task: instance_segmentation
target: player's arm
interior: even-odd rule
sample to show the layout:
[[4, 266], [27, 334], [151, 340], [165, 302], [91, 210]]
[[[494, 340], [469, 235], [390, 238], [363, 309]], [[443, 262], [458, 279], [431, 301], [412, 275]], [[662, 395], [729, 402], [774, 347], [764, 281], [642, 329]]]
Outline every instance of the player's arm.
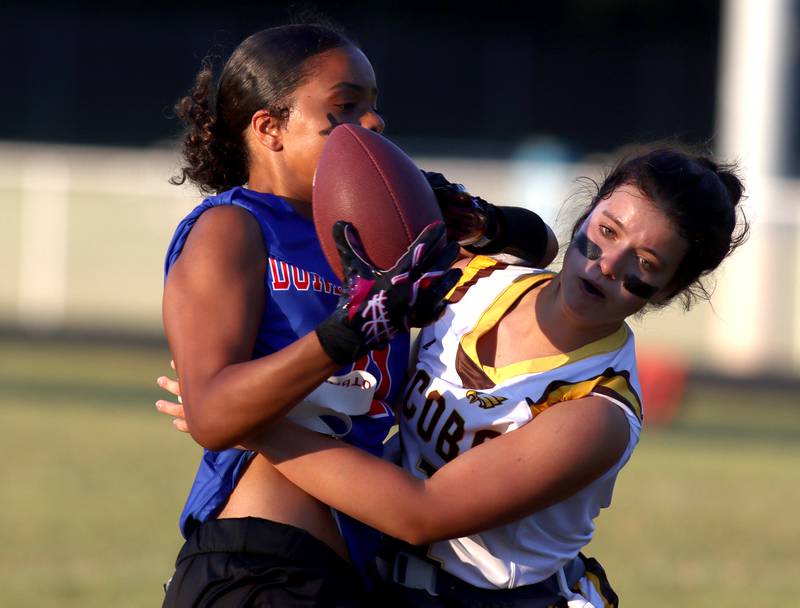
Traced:
[[496, 229], [492, 238], [487, 238], [484, 245], [477, 244], [465, 247], [470, 253], [487, 255], [506, 254], [516, 257], [526, 263], [539, 268], [544, 268], [554, 260], [558, 251], [558, 241], [552, 229], [532, 210], [520, 207], [491, 205], [488, 212], [495, 215], [494, 222]]
[[[246, 437], [272, 423], [339, 368], [361, 358], [370, 350], [384, 348], [390, 339], [413, 326], [421, 326], [436, 318], [444, 306], [443, 298], [460, 277], [459, 270], [450, 269], [458, 247], [447, 242], [443, 223], [435, 223], [425, 228], [390, 270], [377, 271], [359, 253], [364, 249], [354, 227], [339, 221], [333, 229], [347, 285], [358, 287], [346, 290], [333, 313], [310, 333], [277, 352], [254, 360], [250, 360], [264, 307], [264, 246], [258, 225], [248, 213], [232, 206], [209, 210], [202, 215], [191, 232], [182, 253], [168, 275], [164, 299], [164, 324], [181, 384], [186, 424], [194, 439], [206, 448], [218, 450], [242, 444]], [[379, 296], [386, 316], [380, 332], [374, 331], [370, 303]]]
[[266, 454], [287, 478], [317, 499], [384, 532], [413, 544], [424, 544], [441, 539], [459, 537], [504, 524], [545, 508], [571, 496], [607, 471], [624, 454], [630, 432], [625, 415], [618, 407], [601, 398], [588, 397], [562, 403], [546, 410], [522, 428], [493, 439], [463, 453], [426, 480], [417, 479], [402, 469], [342, 443], [304, 430], [284, 422], [253, 441], [250, 447]]
[[340, 367], [326, 355], [313, 331], [277, 353], [250, 361], [264, 307], [264, 288], [265, 258], [263, 241], [257, 221], [247, 212], [231, 205], [211, 209], [202, 214], [190, 233], [182, 253], [169, 272], [164, 291], [163, 314], [166, 333], [181, 381], [186, 422], [194, 439], [206, 448], [218, 450], [237, 445], [249, 434], [279, 417]]
[[434, 192], [448, 228], [448, 236], [459, 243], [469, 255], [481, 254], [486, 255], [509, 254], [532, 266], [544, 268], [553, 261], [558, 251], [558, 242], [553, 230], [532, 210], [520, 207], [494, 205], [466, 191], [463, 185], [449, 182], [441, 173], [423, 172]]

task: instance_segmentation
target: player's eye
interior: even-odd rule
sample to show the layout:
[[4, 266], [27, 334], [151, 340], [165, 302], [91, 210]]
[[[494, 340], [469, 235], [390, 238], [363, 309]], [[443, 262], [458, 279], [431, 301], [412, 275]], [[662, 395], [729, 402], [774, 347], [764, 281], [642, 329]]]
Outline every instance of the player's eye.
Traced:
[[649, 260], [643, 257], [639, 257], [639, 263], [642, 269], [648, 272], [654, 272], [655, 268], [654, 264]]
[[612, 238], [615, 234], [614, 230], [606, 225], [600, 224], [599, 227], [599, 231], [601, 235], [607, 238]]
[[350, 112], [354, 110], [355, 109], [357, 104], [354, 102], [346, 102], [339, 104], [335, 104], [335, 106], [344, 112]]

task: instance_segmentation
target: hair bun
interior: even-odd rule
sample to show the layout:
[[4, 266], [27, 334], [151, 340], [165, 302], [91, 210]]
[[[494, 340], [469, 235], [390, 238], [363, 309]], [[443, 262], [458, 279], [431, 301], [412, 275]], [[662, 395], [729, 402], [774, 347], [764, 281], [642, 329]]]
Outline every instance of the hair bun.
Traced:
[[717, 175], [727, 191], [731, 202], [732, 206], [736, 207], [740, 202], [743, 196], [744, 190], [744, 186], [742, 182], [737, 176], [734, 171], [735, 167], [731, 165], [722, 167], [717, 171]]

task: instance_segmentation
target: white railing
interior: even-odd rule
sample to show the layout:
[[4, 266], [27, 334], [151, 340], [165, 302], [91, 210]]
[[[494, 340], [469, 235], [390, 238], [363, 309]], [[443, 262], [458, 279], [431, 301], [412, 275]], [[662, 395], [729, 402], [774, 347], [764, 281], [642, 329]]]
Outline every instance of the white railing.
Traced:
[[[164, 252], [177, 221], [201, 199], [192, 188], [170, 186], [167, 181], [179, 164], [172, 151], [15, 144], [0, 146], [0, 325], [36, 330], [83, 329], [154, 333], [160, 332], [160, 306]], [[633, 323], [645, 348], [674, 351], [705, 370], [730, 372], [800, 374], [800, 182], [776, 181], [768, 183], [770, 196], [781, 204], [770, 205], [770, 216], [755, 217], [753, 238], [720, 274], [713, 305], [701, 304], [687, 314], [673, 309], [652, 313]], [[566, 232], [570, 212], [562, 212], [562, 204], [575, 189], [575, 178], [580, 175], [598, 176], [600, 170], [594, 165], [431, 158], [417, 158], [418, 165], [439, 171], [495, 202], [529, 205]], [[778, 281], [783, 299], [764, 299], [759, 285]], [[741, 319], [742, 308], [760, 312], [751, 325]]]

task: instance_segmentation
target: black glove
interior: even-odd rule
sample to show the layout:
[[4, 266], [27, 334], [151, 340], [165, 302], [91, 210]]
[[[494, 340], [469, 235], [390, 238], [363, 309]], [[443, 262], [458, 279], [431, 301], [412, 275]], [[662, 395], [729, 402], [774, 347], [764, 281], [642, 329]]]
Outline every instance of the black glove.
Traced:
[[449, 239], [456, 241], [470, 253], [491, 255], [501, 253], [508, 253], [535, 265], [541, 261], [547, 250], [549, 235], [548, 227], [535, 212], [519, 207], [497, 206], [467, 192], [463, 185], [449, 182], [442, 174], [422, 171], [435, 195], [447, 227]]
[[368, 259], [355, 227], [347, 222], [339, 221], [333, 226], [333, 233], [344, 272], [344, 284], [343, 293], [333, 314], [315, 329], [324, 350], [333, 361], [345, 365], [362, 357], [369, 351], [386, 347], [391, 339], [413, 326], [420, 327], [433, 321], [440, 316], [446, 305], [444, 298], [461, 276], [461, 270], [450, 269], [458, 254], [458, 245], [447, 241], [444, 223], [436, 222], [425, 228], [391, 269], [379, 270]]
[[445, 222], [449, 239], [457, 242], [462, 246], [480, 246], [487, 243], [497, 236], [497, 225], [495, 207], [479, 197], [473, 196], [467, 192], [463, 185], [449, 182], [442, 174], [422, 171], [434, 192]]

